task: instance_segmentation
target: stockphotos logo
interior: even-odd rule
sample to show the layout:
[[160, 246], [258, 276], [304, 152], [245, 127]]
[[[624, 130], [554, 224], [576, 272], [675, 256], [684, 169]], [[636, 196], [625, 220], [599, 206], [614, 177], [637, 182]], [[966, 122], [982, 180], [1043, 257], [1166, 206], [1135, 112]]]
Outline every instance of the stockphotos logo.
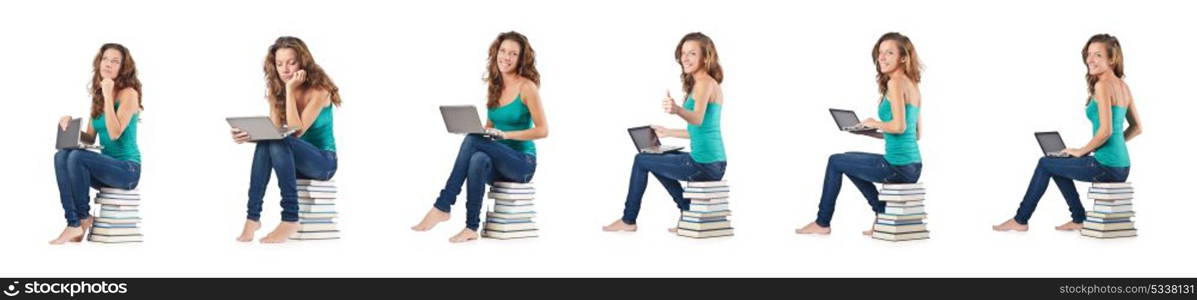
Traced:
[[18, 281], [14, 281], [12, 284], [8, 285], [7, 289], [5, 289], [3, 293], [7, 296], [12, 297], [20, 294], [20, 291], [16, 289], [16, 287], [19, 283]]
[[[14, 281], [2, 292], [9, 297], [16, 296], [22, 294], [65, 294], [71, 297], [83, 294], [127, 294], [127, 283], [115, 283], [104, 281], [98, 283], [82, 281], [74, 282], [45, 282], [33, 281], [22, 284], [18, 281]], [[17, 289], [21, 287], [24, 289]]]

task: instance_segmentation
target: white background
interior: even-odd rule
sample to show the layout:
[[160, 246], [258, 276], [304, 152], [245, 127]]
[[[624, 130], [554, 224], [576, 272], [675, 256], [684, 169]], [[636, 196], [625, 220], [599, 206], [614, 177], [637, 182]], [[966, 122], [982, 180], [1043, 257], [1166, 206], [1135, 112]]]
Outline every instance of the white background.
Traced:
[[[1195, 206], [1188, 188], [1194, 163], [1189, 159], [1194, 73], [1191, 5], [1118, 1], [1000, 1], [968, 4], [900, 1], [814, 3], [637, 1], [562, 3], [548, 1], [365, 3], [322, 1], [180, 3], [114, 1], [62, 3], [20, 1], [0, 4], [0, 88], [4, 93], [2, 181], [6, 189], [0, 211], [0, 276], [950, 276], [1195, 276], [1195, 243], [1189, 219]], [[266, 114], [262, 63], [268, 46], [280, 35], [300, 36], [341, 89], [345, 105], [336, 111], [342, 240], [266, 245], [233, 241], [242, 226], [252, 146], [231, 143], [223, 117]], [[527, 34], [536, 51], [551, 136], [537, 142], [539, 165], [535, 178], [541, 238], [515, 241], [485, 240], [459, 245], [446, 240], [463, 227], [464, 193], [450, 221], [422, 234], [409, 230], [431, 206], [450, 167], [461, 137], [445, 133], [436, 106], [448, 104], [483, 104], [486, 49], [497, 33], [511, 29]], [[814, 219], [827, 155], [847, 150], [882, 152], [882, 142], [834, 131], [827, 107], [855, 109], [863, 116], [875, 116], [877, 96], [870, 50], [879, 35], [895, 30], [911, 36], [925, 62], [922, 154], [932, 240], [891, 244], [859, 235], [873, 219], [864, 200], [849, 183], [844, 185], [830, 237], [797, 236], [792, 230]], [[1081, 146], [1091, 134], [1082, 110], [1086, 94], [1080, 50], [1089, 35], [1108, 32], [1120, 38], [1126, 54], [1126, 74], [1144, 121], [1144, 134], [1130, 143], [1138, 238], [1101, 241], [1051, 229], [1069, 218], [1066, 206], [1053, 184], [1043, 199], [1027, 233], [994, 233], [988, 227], [1013, 216], [1040, 153], [1031, 132], [1059, 129], [1069, 145]], [[64, 225], [53, 173], [50, 128], [61, 114], [86, 114], [91, 60], [103, 42], [118, 42], [130, 47], [144, 85], [141, 133], [144, 244], [126, 245], [83, 244], [48, 246]], [[633, 153], [625, 128], [650, 123], [681, 127], [684, 123], [659, 111], [665, 88], [680, 98], [679, 69], [672, 57], [678, 39], [690, 31], [704, 31], [716, 41], [725, 71], [723, 124], [736, 237], [694, 241], [666, 233], [678, 217], [673, 203], [655, 180], [650, 180], [637, 233], [603, 233], [599, 227], [620, 217]], [[274, 181], [266, 197], [263, 235], [279, 221]]]

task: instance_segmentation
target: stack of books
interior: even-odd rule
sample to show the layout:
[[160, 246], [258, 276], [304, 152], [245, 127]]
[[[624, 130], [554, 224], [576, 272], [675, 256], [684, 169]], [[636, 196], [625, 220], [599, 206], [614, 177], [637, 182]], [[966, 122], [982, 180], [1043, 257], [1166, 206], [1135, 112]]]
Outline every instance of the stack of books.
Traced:
[[483, 229], [482, 236], [486, 238], [502, 239], [533, 238], [538, 236], [538, 229], [536, 223], [532, 220], [536, 215], [534, 204], [535, 190], [532, 183], [502, 182], [495, 181], [491, 186], [487, 194], [488, 199], [493, 199], [493, 204], [487, 211]]
[[683, 197], [691, 202], [688, 210], [683, 211], [675, 232], [680, 236], [695, 238], [704, 238], [730, 236], [734, 234], [734, 229], [728, 219], [731, 213], [728, 203], [730, 188], [726, 181], [685, 182]]
[[1111, 238], [1132, 237], [1137, 235], [1137, 231], [1131, 218], [1135, 215], [1132, 207], [1133, 189], [1130, 182], [1125, 183], [1093, 183], [1088, 192], [1088, 198], [1094, 201], [1093, 210], [1087, 212], [1083, 227], [1080, 233], [1084, 236], [1099, 238]]
[[300, 226], [299, 231], [292, 235], [289, 239], [298, 240], [319, 240], [340, 239], [340, 234], [335, 219], [337, 215], [335, 204], [337, 189], [334, 181], [324, 181], [305, 179], [297, 180]]
[[100, 205], [88, 238], [90, 242], [107, 243], [120, 243], [143, 242], [143, 236], [140, 231], [141, 218], [139, 213], [140, 197], [138, 190], [126, 190], [111, 188], [101, 188], [94, 198], [94, 202]]
[[926, 217], [924, 205], [925, 195], [925, 190], [922, 183], [909, 183], [907, 184], [883, 184], [879, 193], [879, 200], [884, 202], [886, 206], [884, 213], [878, 214], [871, 236], [875, 239], [890, 241], [903, 241], [929, 239], [929, 232], [926, 225], [923, 221]]

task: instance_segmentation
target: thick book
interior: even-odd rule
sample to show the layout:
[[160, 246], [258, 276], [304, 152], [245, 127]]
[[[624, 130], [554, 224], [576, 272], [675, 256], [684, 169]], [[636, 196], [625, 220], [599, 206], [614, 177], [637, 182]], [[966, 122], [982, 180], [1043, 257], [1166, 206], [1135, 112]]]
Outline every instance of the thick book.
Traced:
[[698, 231], [713, 230], [728, 228], [731, 228], [731, 224], [730, 221], [726, 221], [704, 222], [700, 223], [681, 221], [677, 224], [679, 229], [685, 229]]
[[1111, 194], [1091, 193], [1087, 193], [1088, 199], [1097, 200], [1128, 200], [1133, 199], [1133, 194]]
[[298, 197], [303, 198], [331, 199], [336, 199], [336, 192], [316, 192], [299, 190], [298, 193]]
[[1133, 229], [1121, 230], [1105, 231], [1101, 231], [1089, 229], [1081, 229], [1081, 235], [1090, 237], [1101, 238], [1111, 238], [1132, 237], [1137, 236], [1137, 230]]
[[905, 220], [920, 220], [926, 218], [926, 213], [908, 214], [887, 214], [883, 213], [877, 215], [877, 219], [892, 220], [896, 220], [900, 221]]
[[492, 183], [493, 187], [505, 188], [516, 189], [529, 189], [533, 188], [533, 184], [531, 183], [504, 182], [497, 181]]
[[491, 222], [487, 221], [484, 226], [484, 229], [488, 231], [505, 231], [503, 232], [512, 231], [533, 230], [537, 229], [536, 223], [532, 222], [514, 223], [503, 223]]
[[893, 225], [889, 224], [875, 223], [873, 229], [875, 232], [878, 231], [886, 233], [899, 233], [922, 232], [927, 231], [926, 224], [924, 223], [911, 224], [899, 225]]
[[128, 190], [112, 188], [104, 187], [99, 190], [100, 193], [109, 194], [135, 195], [139, 195], [139, 190], [135, 189], [131, 190]]
[[725, 203], [723, 204], [697, 204], [691, 203], [689, 207], [689, 211], [704, 212], [709, 212], [724, 211], [729, 210], [729, 205]]
[[141, 202], [138, 200], [120, 199], [102, 198], [97, 197], [94, 202], [104, 205], [110, 205], [131, 206], [138, 206]]
[[136, 227], [100, 227], [96, 226], [91, 228], [91, 232], [98, 235], [135, 235], [140, 234], [140, 229]]
[[682, 211], [682, 217], [704, 218], [719, 217], [724, 217], [732, 215], [730, 210], [724, 210], [722, 211], [701, 212], [697, 211]]
[[1085, 221], [1083, 224], [1083, 229], [1088, 229], [1100, 231], [1108, 231], [1121, 230], [1134, 229], [1134, 222], [1101, 223]]
[[709, 238], [730, 236], [734, 235], [734, 228], [730, 228], [710, 230], [701, 230], [703, 231], [686, 229], [682, 228], [678, 228], [676, 233], [680, 236], [695, 238]]
[[725, 198], [729, 198], [729, 192], [719, 192], [701, 193], [687, 192], [683, 192], [683, 198], [690, 199], [708, 199]]
[[1096, 183], [1096, 182], [1091, 185], [1092, 188], [1116, 189], [1124, 189], [1133, 188], [1131, 182], [1122, 182]]
[[326, 231], [300, 231], [293, 234], [289, 238], [293, 240], [323, 240], [340, 239], [340, 230], [328, 230]]
[[493, 187], [489, 189], [491, 193], [517, 194], [535, 194], [535, 188], [529, 188], [517, 189], [509, 188]]
[[534, 194], [515, 194], [499, 193], [491, 192], [487, 193], [487, 197], [491, 199], [502, 200], [534, 200]]
[[495, 203], [492, 207], [492, 211], [499, 213], [509, 213], [513, 214], [526, 213], [535, 213], [535, 209], [534, 205], [504, 205]]
[[124, 243], [143, 242], [143, 237], [141, 234], [129, 235], [112, 235], [90, 234], [87, 239], [92, 242], [105, 243]]
[[881, 184], [881, 188], [885, 190], [907, 190], [920, 189], [924, 189], [923, 183], [907, 183], [901, 184], [885, 183]]
[[498, 239], [503, 240], [510, 239], [529, 238], [533, 238], [538, 237], [538, 230], [533, 229], [531, 230], [509, 231], [486, 230], [482, 232], [482, 236], [488, 238]]
[[921, 213], [925, 213], [924, 206], [885, 206], [885, 214], [904, 215]]
[[296, 183], [300, 186], [312, 186], [331, 187], [335, 187], [335, 180], [323, 181], [308, 179], [299, 179]]
[[1129, 212], [1133, 211], [1133, 206], [1129, 204], [1124, 205], [1094, 205], [1093, 211], [1104, 213], [1118, 213]]
[[892, 241], [905, 241], [914, 240], [929, 239], [929, 232], [927, 231], [912, 232], [900, 233], [888, 233], [874, 230], [872, 234], [872, 238], [881, 240]]
[[896, 195], [878, 194], [878, 200], [887, 202], [892, 201], [897, 201], [901, 202], [910, 201], [921, 201], [925, 200], [925, 196], [923, 194], [901, 195]]
[[515, 219], [529, 219], [535, 217], [535, 213], [502, 213], [498, 212], [488, 211], [486, 215], [488, 219], [489, 218]]
[[700, 188], [721, 187], [727, 187], [729, 186], [727, 181], [691, 181], [686, 183], [685, 187], [690, 188]]

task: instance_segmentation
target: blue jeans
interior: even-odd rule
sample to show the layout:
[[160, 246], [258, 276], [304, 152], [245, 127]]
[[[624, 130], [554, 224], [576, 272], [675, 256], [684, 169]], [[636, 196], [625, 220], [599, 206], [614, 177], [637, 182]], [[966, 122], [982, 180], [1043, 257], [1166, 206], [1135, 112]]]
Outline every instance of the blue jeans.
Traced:
[[1109, 167], [1098, 163], [1094, 157], [1090, 156], [1070, 158], [1054, 158], [1044, 157], [1040, 159], [1021, 203], [1014, 218], [1017, 223], [1025, 225], [1028, 221], [1037, 205], [1047, 188], [1049, 179], [1053, 180], [1056, 184], [1068, 205], [1073, 223], [1082, 223], [1085, 219], [1085, 211], [1073, 181], [1078, 180], [1088, 182], [1125, 182], [1129, 174], [1129, 167]]
[[269, 140], [257, 142], [251, 169], [250, 186], [248, 192], [247, 219], [259, 222], [265, 191], [270, 179], [270, 173], [272, 168], [278, 178], [278, 186], [281, 196], [282, 220], [286, 222], [298, 222], [298, 203], [297, 178], [320, 180], [330, 180], [337, 170], [337, 159], [336, 152], [319, 149], [307, 142], [291, 136], [279, 140]]
[[885, 203], [878, 200], [878, 191], [874, 183], [912, 183], [917, 182], [921, 174], [922, 163], [914, 163], [898, 166], [891, 165], [882, 155], [878, 154], [858, 152], [848, 152], [831, 155], [828, 160], [819, 208], [815, 223], [823, 227], [830, 227], [830, 222], [835, 208], [835, 204], [842, 185], [842, 177], [847, 176], [852, 183], [859, 189], [875, 213], [883, 213], [885, 209]]
[[54, 158], [54, 165], [61, 203], [65, 213], [67, 225], [71, 227], [79, 227], [82, 220], [89, 217], [90, 205], [89, 207], [90, 193], [89, 188], [109, 187], [129, 190], [137, 187], [140, 176], [140, 164], [136, 162], [119, 160], [99, 153], [80, 149], [64, 149], [56, 152]]
[[689, 210], [690, 200], [683, 198], [683, 188], [679, 181], [715, 181], [722, 180], [726, 169], [726, 161], [707, 163], [697, 163], [686, 151], [676, 153], [654, 154], [641, 153], [636, 155], [633, 163], [625, 205], [624, 213], [622, 219], [625, 224], [635, 224], [640, 210], [643, 195], [646, 189], [649, 173], [653, 174], [669, 193], [680, 210]]
[[450, 212], [450, 207], [455, 203], [464, 182], [467, 192], [466, 207], [467, 211], [466, 222], [466, 228], [477, 231], [479, 224], [485, 186], [495, 181], [506, 181], [526, 183], [531, 180], [536, 168], [536, 156], [514, 150], [508, 146], [478, 135], [466, 135], [460, 147], [452, 169], [444, 187], [434, 204], [435, 209], [445, 212]]

